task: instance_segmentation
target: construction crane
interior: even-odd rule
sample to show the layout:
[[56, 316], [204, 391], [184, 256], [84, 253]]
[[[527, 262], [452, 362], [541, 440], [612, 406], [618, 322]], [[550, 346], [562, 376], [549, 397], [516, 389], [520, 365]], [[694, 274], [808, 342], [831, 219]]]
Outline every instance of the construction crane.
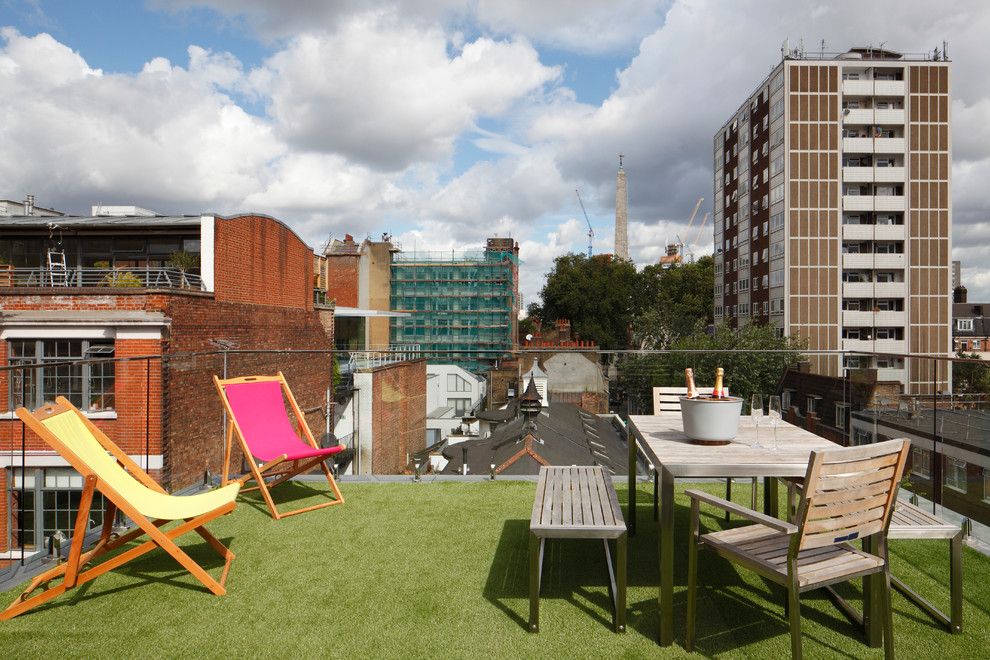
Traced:
[[[688, 222], [687, 231], [689, 231], [692, 225], [698, 211], [704, 199], [702, 196], [697, 201]], [[678, 242], [676, 244], [679, 248], [678, 254], [683, 255], [685, 245], [679, 235], [675, 234]]]
[[575, 192], [588, 226], [588, 258], [592, 258], [592, 248], [594, 233], [592, 226], [579, 192], [576, 188]]
[[[692, 245], [697, 245], [701, 237], [705, 227], [710, 214], [706, 212], [703, 217], [703, 219], [695, 236], [691, 244]], [[694, 260], [694, 255], [692, 251], [691, 258], [692, 264]]]

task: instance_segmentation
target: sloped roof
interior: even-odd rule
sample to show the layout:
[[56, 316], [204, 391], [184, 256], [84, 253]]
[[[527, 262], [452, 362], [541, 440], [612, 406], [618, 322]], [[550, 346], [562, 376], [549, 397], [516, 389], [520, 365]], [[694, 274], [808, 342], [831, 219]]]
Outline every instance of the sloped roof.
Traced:
[[550, 465], [601, 465], [616, 475], [627, 474], [628, 454], [625, 441], [608, 420], [586, 412], [569, 403], [553, 402], [534, 418], [534, 427], [527, 427], [527, 421], [519, 415], [501, 426], [490, 436], [444, 446], [442, 452], [450, 461], [442, 472], [454, 474], [461, 473], [465, 454], [470, 474], [487, 474], [494, 463], [499, 474], [538, 474], [541, 459]]

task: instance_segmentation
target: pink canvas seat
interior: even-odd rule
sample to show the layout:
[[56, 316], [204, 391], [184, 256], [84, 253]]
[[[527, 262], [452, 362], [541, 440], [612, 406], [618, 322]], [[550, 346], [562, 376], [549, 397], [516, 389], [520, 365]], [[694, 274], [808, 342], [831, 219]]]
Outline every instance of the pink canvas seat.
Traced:
[[[242, 489], [241, 493], [260, 489], [274, 519], [342, 503], [343, 498], [333, 476], [325, 462], [327, 458], [342, 451], [344, 446], [319, 448], [281, 372], [274, 376], [252, 376], [222, 380], [214, 375], [214, 381], [229, 417], [229, 425], [226, 439], [223, 478], [224, 485], [229, 478], [233, 436], [237, 436], [251, 472], [239, 479], [242, 483], [254, 479], [258, 486]], [[318, 467], [324, 472], [334, 496], [330, 501], [284, 513], [278, 512], [269, 490], [294, 476]], [[289, 416], [290, 410], [296, 421], [295, 426]]]
[[286, 460], [296, 460], [318, 456], [326, 457], [340, 452], [344, 447], [315, 448], [301, 441], [293, 428], [286, 412], [280, 383], [276, 381], [262, 381], [226, 385], [225, 389], [228, 401], [252, 456], [262, 462], [269, 462], [283, 455]]

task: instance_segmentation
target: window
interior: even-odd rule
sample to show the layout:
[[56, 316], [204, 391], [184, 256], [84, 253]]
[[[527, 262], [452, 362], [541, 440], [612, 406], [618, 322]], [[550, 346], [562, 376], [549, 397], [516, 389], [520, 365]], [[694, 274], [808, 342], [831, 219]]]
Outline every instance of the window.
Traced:
[[[29, 551], [45, 548], [47, 538], [59, 531], [67, 535], [71, 534], [82, 495], [83, 477], [70, 468], [25, 469], [23, 483], [21, 484], [21, 468], [11, 468], [9, 475], [11, 485], [11, 520], [16, 520], [23, 511], [23, 526], [19, 528], [17, 542]], [[94, 526], [102, 525], [106, 505], [103, 493], [95, 492], [89, 519]], [[22, 485], [24, 490], [24, 499], [20, 501]]]
[[447, 383], [447, 390], [451, 392], [470, 392], [471, 388], [470, 384], [467, 380], [456, 374], [448, 374]]
[[861, 429], [855, 429], [852, 440], [852, 444], [858, 446], [858, 445], [873, 444], [873, 436], [872, 432], [865, 431]]
[[770, 315], [778, 315], [783, 314], [784, 310], [784, 298], [775, 298], [770, 300]]
[[770, 227], [771, 231], [775, 231], [784, 227], [784, 214], [781, 210], [780, 212], [773, 214], [770, 219]]
[[738, 292], [744, 292], [749, 291], [749, 282], [748, 278], [743, 278], [738, 281]]
[[471, 398], [447, 398], [447, 405], [453, 407], [455, 416], [463, 416], [469, 413], [471, 409]]
[[775, 258], [783, 256], [784, 251], [783, 242], [776, 242], [771, 245], [771, 258]]
[[114, 363], [70, 364], [84, 359], [111, 358], [115, 355], [113, 341], [101, 340], [11, 340], [8, 345], [10, 365], [25, 365], [53, 363], [71, 363], [53, 366], [11, 371], [9, 399], [9, 410], [23, 405], [32, 409], [54, 401], [57, 396], [64, 396], [81, 409], [93, 412], [114, 409]]
[[967, 489], [966, 461], [957, 458], [945, 456], [945, 485], [950, 488], [965, 493]]
[[809, 395], [806, 399], [806, 415], [817, 415], [818, 411], [818, 407], [821, 397], [816, 395]]
[[763, 274], [765, 275], [762, 275], [762, 284], [763, 288], [767, 288], [768, 286], [769, 279], [767, 274]]
[[739, 312], [739, 316], [749, 316], [749, 303], [741, 303], [738, 307]]
[[919, 476], [927, 479], [931, 477], [931, 453], [918, 447], [912, 447], [912, 457], [911, 474]]
[[782, 413], [785, 413], [790, 409], [791, 405], [791, 397], [793, 390], [788, 389], [784, 389], [781, 394], [781, 403]]
[[784, 159], [782, 155], [775, 158], [771, 161], [769, 170], [770, 176], [774, 176], [779, 173], [783, 170]]
[[958, 332], [959, 331], [969, 332], [973, 331], [973, 319], [957, 319], [956, 323]]
[[[895, 280], [895, 273], [891, 271], [878, 271], [876, 274], [876, 282], [881, 283], [893, 283]], [[868, 281], [868, 279], [864, 279], [863, 281]]]
[[983, 468], [983, 501], [990, 501], [990, 468]]
[[841, 430], [845, 430], [847, 426], [846, 419], [848, 407], [848, 404], [840, 403], [835, 405], [835, 427]]
[[784, 196], [784, 185], [779, 185], [774, 187], [771, 191], [770, 198], [771, 203], [777, 202], [782, 200]]

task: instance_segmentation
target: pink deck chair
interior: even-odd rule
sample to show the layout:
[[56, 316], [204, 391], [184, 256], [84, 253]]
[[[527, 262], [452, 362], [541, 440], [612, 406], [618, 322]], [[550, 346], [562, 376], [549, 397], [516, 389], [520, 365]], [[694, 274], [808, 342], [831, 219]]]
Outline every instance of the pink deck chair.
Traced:
[[[275, 376], [251, 376], [222, 380], [214, 375], [214, 381], [229, 417], [225, 446], [223, 477], [224, 486], [229, 480], [232, 443], [236, 434], [251, 471], [239, 479], [243, 483], [255, 479], [257, 486], [241, 489], [241, 493], [259, 489], [275, 519], [343, 503], [344, 499], [331, 472], [325, 463], [326, 459], [344, 449], [342, 445], [321, 449], [311, 433], [282, 373]], [[330, 501], [282, 513], [278, 511], [270, 493], [270, 489], [317, 466], [321, 468], [333, 492], [333, 497]], [[284, 400], [288, 400], [289, 408], [297, 421], [297, 428], [293, 427]]]

